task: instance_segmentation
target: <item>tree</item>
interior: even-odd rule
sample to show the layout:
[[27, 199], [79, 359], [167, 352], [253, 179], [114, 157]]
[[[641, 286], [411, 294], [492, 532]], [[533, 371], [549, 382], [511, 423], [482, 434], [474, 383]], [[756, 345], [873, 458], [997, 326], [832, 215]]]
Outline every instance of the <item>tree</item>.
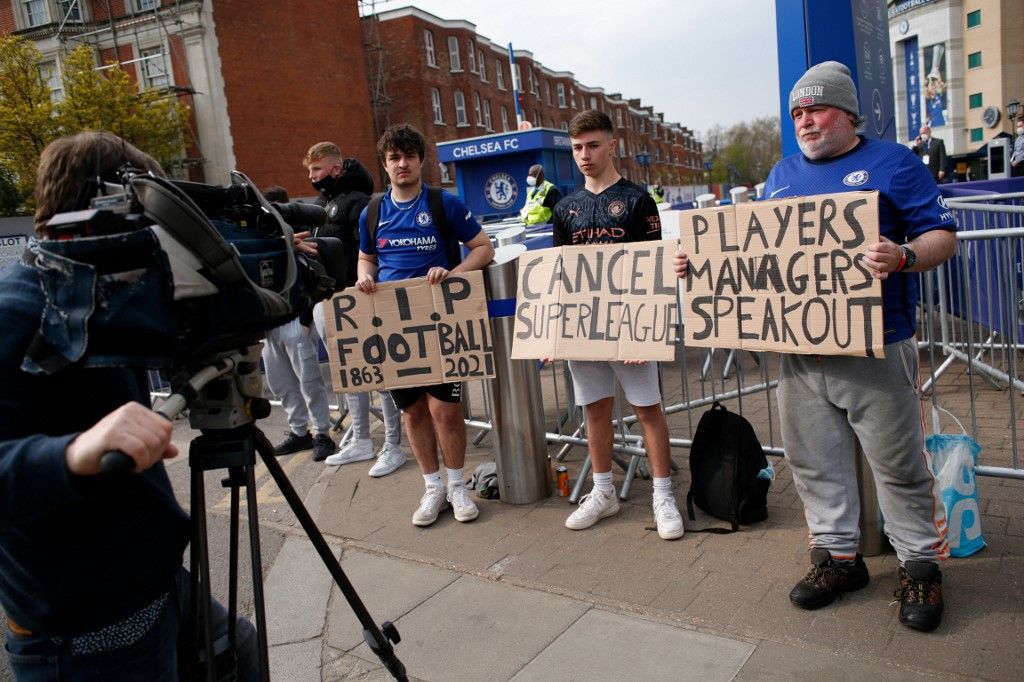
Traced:
[[39, 71], [42, 55], [33, 44], [15, 36], [0, 36], [0, 173], [21, 195], [21, 199], [27, 197], [34, 187], [35, 171], [40, 153], [47, 144], [58, 135], [59, 128], [55, 119], [51, 94]]
[[109, 63], [99, 70], [94, 67], [94, 51], [87, 45], [80, 45], [65, 57], [64, 99], [55, 106], [62, 131], [99, 130], [113, 132], [150, 154], [165, 166], [180, 156], [184, 147], [184, 136], [189, 110], [173, 96], [154, 89], [138, 91], [128, 74], [117, 64]]
[[80, 45], [65, 56], [62, 66], [63, 80], [63, 100], [54, 103], [48, 86], [38, 68], [43, 57], [32, 43], [18, 36], [0, 36], [0, 177], [9, 179], [21, 194], [21, 201], [5, 200], [0, 213], [10, 211], [5, 206], [26, 204], [30, 207], [39, 155], [48, 143], [59, 136], [89, 130], [113, 132], [150, 154], [166, 167], [183, 154], [189, 111], [173, 94], [153, 89], [139, 91], [131, 77], [117, 64], [109, 63], [97, 70], [94, 50], [88, 45]]
[[706, 159], [712, 161], [711, 182], [754, 185], [765, 180], [771, 168], [781, 157], [781, 131], [778, 117], [761, 117], [750, 122], [739, 123], [726, 130], [719, 124], [705, 132], [704, 151]]

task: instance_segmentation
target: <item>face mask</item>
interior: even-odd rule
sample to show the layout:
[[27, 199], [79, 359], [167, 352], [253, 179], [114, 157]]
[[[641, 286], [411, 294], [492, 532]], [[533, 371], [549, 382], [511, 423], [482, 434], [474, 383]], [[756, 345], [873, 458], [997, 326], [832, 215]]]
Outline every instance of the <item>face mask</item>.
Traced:
[[1017, 134], [1020, 135], [1024, 135], [1024, 127], [1017, 127], [1016, 130]]
[[528, 176], [526, 179], [526, 184], [531, 187], [532, 187], [536, 186], [537, 182], [536, 178], [533, 176]]
[[312, 182], [312, 186], [323, 196], [328, 199], [332, 198], [336, 187], [341, 177], [335, 177], [331, 175], [327, 175], [317, 181]]

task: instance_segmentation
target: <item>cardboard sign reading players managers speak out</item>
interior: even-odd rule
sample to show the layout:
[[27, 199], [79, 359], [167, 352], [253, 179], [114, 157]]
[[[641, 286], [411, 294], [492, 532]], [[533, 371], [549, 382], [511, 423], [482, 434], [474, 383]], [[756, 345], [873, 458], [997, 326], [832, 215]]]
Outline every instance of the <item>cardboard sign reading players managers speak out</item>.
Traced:
[[878, 240], [878, 192], [849, 192], [686, 211], [680, 214], [680, 241], [691, 262], [682, 296], [685, 345], [812, 354], [881, 357], [883, 345], [881, 282], [873, 278], [863, 261], [865, 248]]
[[352, 393], [494, 377], [493, 345], [481, 272], [475, 271], [449, 276], [439, 284], [431, 285], [421, 278], [378, 284], [375, 294], [366, 294], [351, 286], [325, 303], [325, 343], [328, 353], [334, 391], [341, 393]]
[[519, 277], [512, 357], [584, 360], [670, 360], [674, 359], [677, 337], [677, 280], [671, 261], [677, 247], [675, 240], [617, 244], [562, 247], [528, 252], [519, 257]]

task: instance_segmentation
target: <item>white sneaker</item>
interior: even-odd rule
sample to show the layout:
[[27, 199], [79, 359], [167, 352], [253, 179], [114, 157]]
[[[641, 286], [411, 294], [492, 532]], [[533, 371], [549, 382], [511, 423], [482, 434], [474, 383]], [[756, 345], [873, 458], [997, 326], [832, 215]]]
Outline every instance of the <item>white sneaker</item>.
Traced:
[[669, 495], [654, 498], [653, 506], [657, 529], [660, 537], [665, 540], [672, 540], [680, 538], [684, 535], [683, 521], [673, 496]]
[[444, 509], [448, 506], [443, 486], [428, 486], [421, 500], [419, 508], [413, 514], [412, 521], [414, 525], [424, 527], [433, 524], [436, 520], [440, 511]]
[[342, 448], [336, 453], [329, 456], [323, 461], [327, 465], [335, 466], [372, 459], [374, 457], [372, 439], [357, 439], [353, 440], [350, 444]]
[[470, 496], [467, 488], [463, 485], [449, 486], [447, 498], [453, 508], [455, 519], [461, 522], [468, 522], [477, 518], [479, 513], [479, 509]]
[[369, 476], [374, 477], [383, 477], [393, 472], [403, 465], [407, 460], [407, 456], [400, 446], [386, 443], [377, 455], [377, 460], [369, 471]]
[[566, 527], [573, 530], [582, 530], [592, 526], [601, 519], [615, 515], [620, 512], [620, 505], [614, 490], [610, 493], [593, 490], [581, 499], [578, 507], [567, 519], [565, 523]]

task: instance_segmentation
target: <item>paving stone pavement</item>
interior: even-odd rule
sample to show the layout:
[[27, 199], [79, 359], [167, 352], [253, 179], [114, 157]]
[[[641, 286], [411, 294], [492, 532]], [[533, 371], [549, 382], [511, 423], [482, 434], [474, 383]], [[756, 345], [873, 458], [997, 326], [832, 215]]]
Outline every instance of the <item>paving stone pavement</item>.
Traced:
[[[310, 508], [319, 527], [341, 554], [341, 563], [376, 621], [394, 620], [403, 638], [395, 650], [415, 680], [660, 679], [756, 680], [809, 679], [1019, 679], [1024, 615], [1024, 481], [979, 478], [983, 530], [988, 546], [974, 557], [950, 560], [943, 566], [946, 613], [941, 627], [931, 635], [910, 631], [897, 622], [897, 607], [891, 604], [898, 564], [893, 553], [865, 558], [873, 580], [868, 587], [816, 612], [801, 611], [788, 603], [788, 590], [807, 571], [806, 528], [786, 460], [775, 458], [777, 476], [768, 495], [769, 519], [728, 536], [694, 532], [705, 525], [722, 525], [699, 514], [678, 542], [662, 542], [653, 528], [650, 480], [637, 478], [620, 514], [582, 532], [567, 531], [562, 523], [573, 508], [565, 498], [551, 497], [526, 506], [479, 500], [480, 518], [469, 524], [458, 523], [448, 511], [430, 528], [417, 528], [409, 521], [422, 492], [422, 478], [412, 461], [390, 476], [375, 480], [366, 475], [372, 461], [322, 470]], [[323, 598], [321, 584], [304, 577], [274, 577], [279, 567], [291, 575], [303, 538], [287, 540], [268, 578], [284, 592], [268, 612], [272, 620], [294, 618], [276, 609], [299, 607], [323, 634], [306, 641], [283, 643], [273, 649], [274, 679], [374, 680], [390, 678], [363, 642], [359, 627], [338, 588]], [[1007, 413], [1007, 392], [976, 381], [977, 399], [1003, 427], [990, 437], [980, 428], [984, 464], [1010, 466], [1005, 424], [1012, 419], [1020, 433], [1024, 400], [1017, 400], [1017, 414]], [[963, 388], [964, 373], [954, 365], [936, 388], [936, 402], [965, 419], [971, 398]], [[769, 424], [775, 396], [745, 396], [743, 407], [765, 444], [778, 441], [777, 424]], [[685, 449], [675, 449], [674, 489], [681, 504], [689, 485]], [[673, 436], [687, 439], [703, 408], [669, 417]], [[495, 456], [489, 435], [467, 453], [466, 473]], [[695, 397], [694, 387], [665, 382], [666, 404]], [[578, 476], [584, 452], [574, 447], [564, 461], [572, 477]], [[319, 669], [300, 668], [292, 657], [310, 655], [320, 652]], [[748, 385], [757, 382], [759, 369], [742, 362]], [[320, 599], [320, 610], [307, 604]]]

